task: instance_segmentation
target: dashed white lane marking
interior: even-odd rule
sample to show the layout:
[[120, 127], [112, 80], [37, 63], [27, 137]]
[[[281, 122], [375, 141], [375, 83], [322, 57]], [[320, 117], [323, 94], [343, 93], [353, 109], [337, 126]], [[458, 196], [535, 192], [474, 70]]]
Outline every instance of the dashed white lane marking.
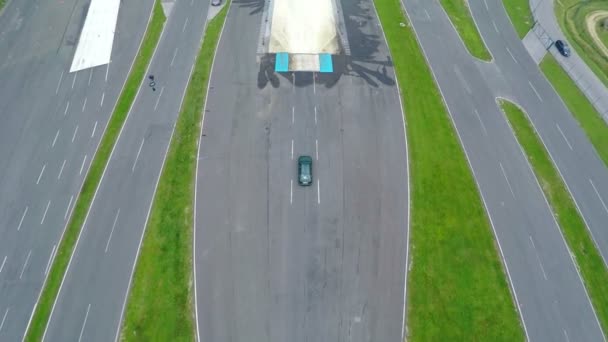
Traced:
[[294, 141], [292, 138], [291, 143], [291, 158], [293, 161], [294, 153]]
[[68, 100], [66, 106], [66, 107], [64, 111], [64, 116], [67, 115], [68, 110], [70, 106], [70, 102]]
[[81, 175], [83, 171], [87, 158], [87, 157], [86, 153], [83, 159], [79, 173], [79, 175]]
[[64, 159], [64, 160], [61, 167], [57, 178], [58, 180], [60, 179], [65, 166], [67, 160]]
[[139, 157], [144, 144], [145, 138], [142, 138], [142, 142], [141, 143], [137, 154], [134, 162], [132, 167], [132, 171], [133, 173], [135, 168]]
[[532, 89], [540, 101], [543, 102], [543, 101], [540, 95], [536, 89], [529, 80], [528, 82], [529, 84]]
[[41, 177], [42, 177], [46, 167], [46, 164], [44, 164], [39, 174], [39, 178], [38, 176], [36, 184], [38, 185], [41, 179]]
[[89, 312], [91, 305], [92, 304], [88, 304], [87, 310], [85, 316], [82, 327], [80, 333], [79, 337], [78, 342], [81, 342], [84, 331], [87, 321]]
[[534, 250], [536, 257], [541, 269], [541, 271], [545, 280], [547, 280], [548, 279], [542, 263], [537, 250], [535, 246], [534, 242], [531, 236], [529, 236], [530, 241]]
[[565, 329], [563, 329], [564, 337], [565, 335], [566, 342], [570, 342], [569, 336], [568, 335]]
[[78, 72], [76, 72], [75, 71], [74, 76], [71, 88], [74, 89], [75, 82], [77, 77]]
[[516, 59], [508, 47], [506, 47], [506, 49], [508, 53], [511, 57], [515, 63], [518, 63]]
[[424, 9], [425, 14], [428, 21], [429, 19], [429, 22], [431, 18], [430, 15], [426, 9]]
[[159, 95], [155, 104], [154, 109], [156, 112], [160, 99], [161, 98], [164, 91], [164, 87], [162, 87]]
[[19, 279], [22, 279], [22, 277], [27, 266], [31, 255], [31, 250], [29, 251], [24, 264], [21, 271]]
[[100, 103], [100, 107], [103, 107], [104, 100], [105, 96], [105, 92], [103, 92], [102, 95]]
[[53, 247], [48, 259], [46, 268], [45, 269], [44, 275], [47, 275], [55, 252], [56, 245], [53, 245]]
[[317, 123], [317, 108], [315, 105], [314, 110], [314, 116], [315, 126]]
[[293, 179], [291, 179], [290, 186], [290, 204], [294, 203], [293, 202]]
[[601, 203], [607, 213], [608, 213], [608, 208], [605, 203], [597, 189], [591, 179], [589, 179], [589, 181], [593, 188], [596, 194], [600, 200]]
[[64, 220], [67, 219], [68, 214], [70, 210], [71, 205], [73, 200], [73, 194], [70, 198], [69, 202], [66, 209], [64, 216]]
[[49, 208], [51, 203], [51, 200], [49, 200], [46, 207], [44, 212], [43, 215], [43, 216], [40, 223], [41, 225], [43, 224], [47, 214]]
[[463, 85], [465, 89], [468, 94], [472, 94], [471, 90], [469, 86], [461, 72], [457, 65], [454, 65], [454, 68], [453, 68], [457, 76]]
[[317, 162], [319, 158], [319, 156], [318, 140], [318, 139], [316, 139], [315, 141], [316, 157]]
[[57, 84], [56, 89], [56, 94], [58, 94], [58, 91], [61, 84], [64, 73], [64, 71], [62, 71], [60, 77], [60, 78]]
[[186, 18], [186, 19], [183, 26], [182, 32], [185, 32], [185, 30], [187, 26], [189, 19], [190, 18]]
[[85, 110], [88, 98], [86, 96], [83, 104], [82, 111], [83, 113]]
[[107, 64], [107, 65], [105, 77], [105, 80], [107, 83], [109, 71], [109, 67], [110, 63]]
[[76, 137], [78, 130], [79, 126], [77, 125], [73, 134], [72, 143], [73, 143]]
[[174, 54], [171, 61], [170, 66], [173, 66], [174, 62], [175, 59], [178, 51], [178, 50], [177, 46], [175, 50], [174, 49]]
[[568, 146], [570, 150], [574, 150], [573, 149], [570, 143], [563, 132], [560, 126], [556, 122], [556, 126], [558, 130], [562, 136]]
[[292, 125], [294, 124], [295, 120], [295, 108], [296, 107], [292, 106]]
[[93, 70], [91, 67], [90, 72], [90, 73], [88, 81], [88, 85], [90, 86], [93, 72]]
[[3, 318], [1, 322], [0, 323], [0, 332], [2, 329], [4, 324], [10, 308], [7, 308], [4, 315], [3, 314]]
[[484, 4], [487, 11], [489, 11], [488, 5], [486, 0], [484, 0]]
[[498, 33], [499, 31], [497, 26], [493, 20], [492, 22], [493, 26], [496, 32]]
[[487, 136], [487, 131], [485, 126], [481, 118], [476, 108], [474, 111], [479, 121], [483, 131], [484, 135]]
[[318, 204], [320, 204], [320, 182], [321, 181], [317, 180], [317, 196]]
[[1, 265], [0, 266], [0, 273], [1, 273], [5, 265], [7, 258], [7, 256], [5, 256]]
[[499, 162], [500, 167], [503, 175], [509, 188], [510, 192], [511, 192], [513, 197], [515, 198], [514, 192], [511, 185], [504, 168], [501, 162]]
[[111, 231], [111, 232], [107, 241], [106, 247], [105, 248], [105, 252], [103, 253], [107, 253], [111, 239], [113, 235], [113, 232], [117, 223], [118, 217], [119, 217], [120, 209], [118, 209], [115, 217]]
[[28, 211], [29, 207], [27, 206], [26, 206], [21, 218], [18, 226], [17, 229], [19, 231], [23, 223], [25, 217]]
[[98, 122], [99, 121], [95, 121], [95, 123], [92, 131], [91, 138], [93, 138], [95, 133]]
[[53, 148], [56, 143], [58, 136], [60, 132], [60, 131], [59, 129], [56, 133], [56, 134], [53, 140], [51, 148], [52, 146]]

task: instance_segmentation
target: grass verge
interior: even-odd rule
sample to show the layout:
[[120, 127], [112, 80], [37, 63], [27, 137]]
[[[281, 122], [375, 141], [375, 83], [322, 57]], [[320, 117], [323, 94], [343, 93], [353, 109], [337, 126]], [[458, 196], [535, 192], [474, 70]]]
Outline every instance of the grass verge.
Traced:
[[608, 166], [608, 127], [601, 116], [574, 82], [551, 55], [547, 55], [540, 65], [541, 69], [545, 76], [551, 83], [568, 108], [587, 135], [604, 164]]
[[550, 159], [550, 157], [524, 113], [519, 107], [507, 101], [500, 101], [501, 106], [520, 144], [523, 148], [538, 180], [553, 210], [570, 248], [573, 253], [603, 330], [608, 332], [608, 270], [605, 266], [602, 258], [595, 246], [588, 230], [561, 178]]
[[398, 23], [408, 23], [402, 12], [399, 0], [374, 0], [384, 30], [393, 60], [406, 115], [410, 163], [411, 208], [410, 239], [412, 264], [408, 277], [407, 335], [409, 341], [523, 341], [524, 333], [507, 283], [506, 277], [479, 193], [437, 87], [410, 25], [401, 28]]
[[205, 98], [214, 54], [230, 2], [227, 2], [224, 8], [207, 26], [202, 46], [197, 57], [194, 70], [189, 83], [159, 183], [131, 287], [125, 318], [121, 333], [121, 341], [195, 341], [195, 333], [193, 317], [192, 274], [192, 241], [194, 184], [197, 153], [197, 143]]
[[26, 341], [37, 341], [41, 340], [53, 305], [80, 231], [98, 185], [118, 135], [136, 95], [161, 34], [165, 20], [160, 1], [156, 0], [153, 10], [152, 17], [149, 23], [139, 51], [107, 127], [83, 184], [80, 193], [76, 202], [69, 222], [59, 246], [43, 289], [26, 335]]
[[468, 5], [468, 0], [440, 0], [440, 2], [453, 23], [469, 52], [475, 57], [485, 61], [491, 61], [492, 58], [483, 41], [475, 23]]
[[530, 7], [529, 0], [503, 0], [503, 4], [510, 19], [519, 37], [520, 37], [522, 40], [531, 29], [534, 22]]

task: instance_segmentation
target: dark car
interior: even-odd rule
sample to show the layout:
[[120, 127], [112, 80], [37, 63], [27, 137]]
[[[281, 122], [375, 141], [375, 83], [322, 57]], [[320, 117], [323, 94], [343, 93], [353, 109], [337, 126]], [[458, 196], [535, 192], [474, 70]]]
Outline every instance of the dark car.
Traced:
[[312, 158], [309, 156], [300, 156], [298, 159], [298, 183], [302, 186], [310, 186], [312, 183]]
[[219, 6], [221, 4], [221, 0], [212, 0], [211, 3], [212, 6]]
[[565, 57], [569, 57], [571, 53], [570, 49], [568, 45], [568, 44], [561, 40], [557, 40], [555, 43], [555, 45], [558, 51], [561, 55]]

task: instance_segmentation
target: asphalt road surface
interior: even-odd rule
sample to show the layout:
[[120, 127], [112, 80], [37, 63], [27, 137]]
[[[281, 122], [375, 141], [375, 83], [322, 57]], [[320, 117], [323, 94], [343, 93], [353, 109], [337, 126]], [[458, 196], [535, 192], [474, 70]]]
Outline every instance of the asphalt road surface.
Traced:
[[[314, 81], [312, 73], [296, 73], [294, 86], [292, 74], [274, 74], [272, 64], [255, 62], [263, 1], [235, 0], [232, 5], [215, 60], [200, 145], [197, 177], [195, 231], [195, 279], [198, 338], [202, 341], [397, 341], [403, 340], [404, 292], [408, 230], [408, 194], [407, 155], [402, 114], [388, 52], [370, 0], [346, 1], [342, 3], [353, 58], [345, 74], [319, 75]], [[296, 160], [301, 154], [313, 157], [314, 182], [309, 188], [297, 185]]]
[[[477, 62], [469, 55], [438, 1], [404, 0], [405, 6], [440, 87], [476, 179], [495, 233], [528, 339], [532, 341], [602, 341], [604, 337], [579, 274], [550, 208], [523, 152], [513, 134], [504, 116], [496, 104], [495, 97], [513, 95], [503, 90], [512, 90], [510, 82], [515, 77], [525, 80], [521, 72], [513, 76], [495, 64]], [[524, 88], [517, 84], [520, 88], [516, 100], [525, 100], [536, 94], [531, 85]], [[497, 61], [506, 57], [490, 45], [490, 49]], [[484, 5], [482, 0], [471, 5], [475, 10]], [[525, 52], [520, 41], [519, 48]]]
[[207, 17], [208, 1], [178, 1], [173, 8], [150, 66], [150, 73], [155, 75], [156, 91], [152, 90], [145, 81], [142, 86], [112, 154], [80, 235], [45, 332], [44, 341], [114, 341], [118, 336], [132, 274], [149, 211], [181, 103], [200, 44]]
[[8, 3], [0, 17], [0, 157], [0, 305], [0, 341], [18, 341], [22, 339], [37, 300], [50, 263], [98, 144], [125, 80], [146, 27], [153, 1], [126, 2], [121, 5], [111, 64], [70, 74], [68, 70], [89, 2], [80, 0], [50, 1], [12, 0]]

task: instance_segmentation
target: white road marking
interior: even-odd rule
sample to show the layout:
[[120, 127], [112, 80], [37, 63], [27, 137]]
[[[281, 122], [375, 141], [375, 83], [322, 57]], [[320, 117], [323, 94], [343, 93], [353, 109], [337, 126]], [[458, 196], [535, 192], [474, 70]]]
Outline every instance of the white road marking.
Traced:
[[93, 72], [93, 70], [91, 67], [90, 72], [90, 73], [88, 81], [88, 85], [90, 86]]
[[1, 265], [0, 266], [0, 273], [1, 273], [6, 262], [7, 258], [7, 256], [5, 256]]
[[51, 200], [49, 200], [46, 207], [44, 212], [43, 215], [43, 216], [40, 223], [41, 225], [43, 224], [47, 214], [49, 208], [51, 203]]
[[569, 337], [565, 329], [563, 329], [563, 332], [565, 336], [567, 342], [571, 342], [570, 341]]
[[563, 138], [568, 146], [570, 150], [574, 150], [573, 149], [571, 145], [563, 132], [560, 126], [556, 123], [556, 126]]
[[103, 92], [102, 95], [100, 103], [100, 107], [103, 107], [104, 100], [105, 96], [105, 92]]
[[108, 79], [109, 67], [110, 63], [107, 64], [107, 65], [105, 77], [105, 78], [106, 83]]
[[57, 140], [58, 136], [60, 132], [60, 130], [58, 130], [53, 140], [51, 148], [52, 146], [53, 148]]
[[316, 75], [313, 71], [313, 93], [316, 94]]
[[513, 197], [515, 198], [514, 192], [512, 188], [508, 178], [506, 174], [505, 170], [501, 162], [499, 162], [500, 167], [504, 177], [506, 181], [511, 193], [512, 193]]
[[317, 123], [317, 108], [315, 105], [314, 110], [314, 116], [315, 126]]
[[484, 0], [484, 4], [487, 11], [489, 11], [488, 5], [486, 0]]
[[608, 213], [608, 208], [605, 203], [597, 189], [591, 179], [589, 179], [589, 181], [593, 188], [596, 194], [600, 200], [601, 203], [607, 213]]
[[190, 18], [186, 18], [186, 19], [183, 26], [182, 32], [185, 32], [185, 30], [187, 26], [189, 19]]
[[79, 175], [81, 175], [83, 171], [84, 167], [85, 164], [87, 159], [87, 156], [86, 153], [83, 159], [79, 173]]
[[7, 308], [4, 315], [2, 320], [0, 324], [0, 332], [2, 329], [4, 324], [8, 313], [10, 308]]
[[64, 116], [67, 115], [67, 112], [69, 108], [70, 104], [70, 103], [68, 100], [67, 103], [66, 107], [64, 111]]
[[493, 20], [492, 19], [492, 23], [496, 32], [498, 33], [499, 32], [498, 28]]
[[293, 179], [291, 179], [290, 192], [290, 204], [294, 203], [293, 202]]
[[37, 177], [37, 181], [36, 184], [38, 185], [45, 170], [46, 166], [46, 164], [44, 164], [41, 170], [38, 179]]
[[162, 87], [159, 95], [157, 99], [156, 103], [154, 107], [155, 112], [156, 111], [159, 103], [160, 99], [161, 98], [164, 91], [164, 87]]
[[462, 74], [458, 66], [454, 65], [454, 68], [453, 68], [457, 76], [463, 85], [467, 93], [471, 94], [472, 93], [470, 88], [468, 84]]
[[22, 277], [29, 261], [31, 254], [31, 250], [30, 250], [27, 255], [26, 260], [22, 268], [19, 279], [22, 279]]
[[518, 63], [514, 56], [508, 47], [506, 47], [506, 49], [508, 53], [511, 57], [515, 63]]
[[170, 66], [173, 66], [174, 62], [175, 59], [178, 51], [178, 48], [176, 48], [174, 52], [174, 54], [171, 61]]
[[292, 138], [291, 145], [291, 158], [293, 161], [294, 151], [294, 141]]
[[77, 77], [78, 72], [76, 72], [75, 71], [74, 76], [71, 88], [74, 89], [75, 82]]
[[295, 120], [295, 108], [296, 107], [292, 106], [292, 125], [294, 124]]
[[316, 154], [316, 159], [318, 162], [319, 156], [318, 141], [318, 139], [315, 140]]
[[18, 232], [19, 231], [23, 223], [25, 217], [28, 211], [29, 207], [27, 205], [22, 215], [21, 219], [17, 228]]
[[107, 241], [106, 247], [105, 248], [105, 252], [103, 253], [107, 253], [111, 239], [113, 235], [113, 232], [117, 223], [118, 217], [119, 217], [120, 209], [118, 209], [115, 217], [111, 231], [111, 232]]
[[73, 194], [70, 198], [68, 205], [66, 209], [66, 211], [64, 215], [64, 220], [67, 219], [68, 214], [73, 200]]
[[530, 81], [528, 81], [529, 84], [532, 89], [541, 102], [543, 102], [543, 101], [540, 95]]
[[142, 148], [144, 144], [145, 138], [142, 138], [142, 141], [139, 148], [138, 152], [136, 156], [136, 158], [132, 167], [132, 171], [133, 173], [136, 166], [137, 162], [141, 152]]
[[83, 104], [82, 111], [83, 113], [85, 110], [88, 98], [86, 96]]
[[63, 72], [62, 70], [61, 75], [56, 88], [56, 94], [58, 94], [58, 91], [61, 84], [64, 73], [64, 70]]
[[60, 169], [60, 171], [57, 178], [58, 180], [60, 179], [65, 166], [67, 160], [64, 159], [64, 160]]
[[477, 110], [476, 108], [474, 111], [479, 121], [483, 131], [484, 135], [487, 136], [487, 131], [485, 126]]
[[72, 143], [73, 143], [76, 137], [79, 126], [77, 125], [74, 132], [72, 140], [71, 139]]
[[320, 204], [320, 182], [321, 181], [317, 180], [317, 196], [318, 204]]
[[95, 121], [95, 122], [91, 136], [91, 138], [93, 138], [95, 133], [98, 122], [99, 121]]
[[80, 333], [79, 337], [78, 342], [81, 342], [83, 334], [88, 317], [89, 312], [91, 305], [90, 303], [87, 308], [87, 309], [84, 320]]
[[533, 240], [531, 236], [529, 236], [530, 241], [535, 252], [535, 254], [536, 256], [541, 269], [541, 271], [545, 280], [547, 280], [548, 279], [545, 272], [544, 268], [539, 256], [538, 252], [536, 248]]
[[44, 274], [47, 275], [52, 261], [56, 246], [57, 245], [53, 245], [52, 251], [51, 251]]
[[427, 10], [425, 9], [424, 8], [425, 15], [426, 13], [427, 20], [429, 20], [429, 22], [431, 18]]

